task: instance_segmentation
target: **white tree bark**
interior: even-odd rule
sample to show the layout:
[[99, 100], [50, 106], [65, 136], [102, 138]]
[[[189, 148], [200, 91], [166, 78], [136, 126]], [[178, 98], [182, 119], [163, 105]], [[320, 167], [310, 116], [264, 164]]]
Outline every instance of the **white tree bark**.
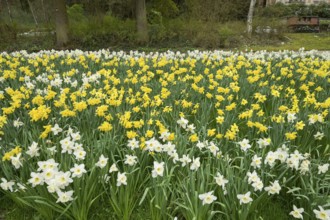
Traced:
[[247, 23], [247, 31], [248, 37], [251, 37], [252, 35], [252, 27], [253, 13], [256, 1], [257, 0], [251, 0], [248, 14]]

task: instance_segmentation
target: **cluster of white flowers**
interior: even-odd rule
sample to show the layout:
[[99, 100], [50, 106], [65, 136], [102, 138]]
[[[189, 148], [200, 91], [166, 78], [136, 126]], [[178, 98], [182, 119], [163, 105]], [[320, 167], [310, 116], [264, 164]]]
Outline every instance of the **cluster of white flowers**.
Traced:
[[177, 119], [177, 124], [182, 128], [186, 130], [186, 131], [191, 133], [195, 133], [195, 126], [192, 124], [188, 124], [189, 122], [188, 120], [182, 117], [178, 120]]
[[[68, 171], [61, 171], [59, 168], [59, 164], [53, 159], [49, 159], [45, 161], [38, 161], [37, 163], [38, 165], [37, 172], [31, 172], [28, 182], [33, 187], [46, 184], [47, 189], [49, 193], [56, 193], [58, 198], [56, 202], [66, 203], [73, 200], [73, 190], [66, 190], [70, 185], [73, 181], [73, 178], [79, 178], [88, 171], [85, 168], [85, 164], [74, 163], [73, 167]], [[76, 161], [81, 161], [85, 159], [86, 153], [81, 144], [77, 142], [81, 139], [79, 132], [74, 132], [70, 127], [67, 132], [67, 136], [60, 141], [61, 154], [74, 154]], [[31, 157], [37, 157], [40, 155], [39, 150], [38, 143], [34, 142], [27, 148], [29, 149], [25, 152]], [[64, 130], [56, 123], [51, 129], [51, 130], [55, 136], [60, 134]]]
[[279, 184], [278, 180], [273, 181], [275, 182], [271, 182], [271, 185], [264, 188], [265, 190], [266, 191], [267, 191], [269, 195], [272, 194], [279, 194], [280, 190], [281, 190], [281, 186]]
[[198, 141], [198, 143], [196, 145], [197, 148], [202, 151], [204, 149], [206, 149], [213, 154], [213, 156], [219, 157], [222, 154], [218, 146], [212, 141], [210, 141], [210, 142], [206, 140], [202, 142], [200, 141]]
[[264, 186], [264, 185], [260, 178], [256, 172], [256, 171], [251, 172], [253, 173], [249, 172], [247, 173], [248, 181], [248, 183], [252, 185], [253, 186], [255, 191], [262, 191], [262, 190]]
[[8, 181], [4, 178], [1, 178], [1, 182], [0, 185], [1, 189], [5, 190], [3, 191], [7, 191], [10, 190], [8, 191], [12, 192], [14, 191], [13, 188], [14, 184], [15, 186], [15, 182], [12, 180]]
[[73, 190], [68, 191], [64, 191], [66, 187], [67, 187], [73, 182], [73, 178], [78, 178], [88, 171], [85, 170], [84, 164], [79, 165], [75, 164], [73, 168], [70, 169], [70, 171], [60, 171], [58, 166], [59, 164], [54, 159], [50, 159], [45, 161], [38, 161], [38, 167], [37, 172], [31, 172], [31, 178], [27, 181], [34, 187], [45, 184], [47, 185], [47, 189], [49, 193], [57, 193], [58, 198], [57, 202], [61, 202], [64, 203], [73, 200]]
[[[249, 140], [244, 138], [242, 141], [237, 142], [240, 147], [241, 150], [245, 152], [252, 147]], [[269, 146], [271, 142], [271, 139], [269, 138], [259, 138], [257, 142], [257, 143], [259, 147], [259, 148], [263, 148]]]

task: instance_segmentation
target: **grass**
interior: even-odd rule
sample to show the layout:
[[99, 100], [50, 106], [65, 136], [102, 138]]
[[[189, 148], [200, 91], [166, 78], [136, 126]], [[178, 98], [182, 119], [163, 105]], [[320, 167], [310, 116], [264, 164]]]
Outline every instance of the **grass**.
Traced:
[[36, 220], [35, 215], [34, 217], [35, 212], [26, 208], [23, 208], [18, 206], [11, 200], [2, 194], [0, 194], [0, 220], [32, 220], [30, 219]]
[[[238, 48], [226, 48], [223, 50], [246, 50], [262, 50], [271, 51], [290, 50], [294, 50], [296, 51], [303, 47], [307, 50], [330, 50], [330, 33], [288, 33], [284, 35], [285, 42], [282, 43], [278, 41], [274, 41], [269, 43], [259, 43], [255, 45], [249, 45], [241, 46]], [[16, 44], [8, 45], [4, 42], [0, 43], [0, 50], [5, 50], [9, 47], [13, 48], [16, 50], [23, 50], [36, 51], [44, 49], [52, 49], [51, 45], [55, 43], [53, 37], [39, 37], [35, 39], [28, 38], [24, 39], [20, 39]], [[134, 47], [136, 48], [121, 46], [117, 46], [111, 47], [108, 49], [117, 51], [120, 50], [128, 51], [132, 49], [148, 52], [156, 51], [160, 52], [164, 52], [168, 50], [172, 50], [185, 52], [185, 51], [198, 49], [203, 51], [206, 48], [196, 47], [189, 45], [178, 47], [171, 45], [164, 45], [160, 47], [147, 46], [143, 47]], [[221, 48], [213, 48], [216, 49], [223, 49]]]
[[286, 33], [283, 37], [287, 40], [282, 43], [281, 43], [266, 45], [255, 45], [246, 47], [249, 49], [256, 50], [278, 51], [281, 50], [298, 50], [303, 47], [307, 50], [330, 50], [330, 33]]

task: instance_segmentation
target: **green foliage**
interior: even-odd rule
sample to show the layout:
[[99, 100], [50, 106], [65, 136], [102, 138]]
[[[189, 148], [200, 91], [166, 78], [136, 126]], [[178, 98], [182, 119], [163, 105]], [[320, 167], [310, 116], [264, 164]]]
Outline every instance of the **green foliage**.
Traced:
[[218, 23], [212, 22], [204, 22], [196, 20], [190, 20], [188, 21], [180, 19], [176, 19], [168, 21], [167, 20], [166, 27], [169, 34], [166, 36], [170, 36], [180, 42], [186, 42], [193, 45], [197, 47], [210, 48], [219, 48], [234, 47], [240, 44], [240, 36], [244, 33], [245, 27], [244, 23], [239, 21], [235, 22]]
[[73, 6], [69, 7], [67, 7], [67, 11], [70, 22], [74, 23], [83, 22], [87, 21], [87, 19], [84, 14], [84, 10], [82, 5], [80, 4], [74, 4]]
[[132, 19], [134, 14], [133, 12], [134, 10], [134, 5], [135, 5], [133, 0], [108, 0], [107, 2], [108, 4], [108, 8], [107, 13], [109, 13], [114, 16], [123, 19]]
[[160, 12], [164, 17], [173, 17], [179, 14], [179, 9], [175, 2], [172, 0], [153, 0], [149, 3], [151, 10], [152, 10]]
[[249, 2], [251, 1], [245, 0], [207, 0], [203, 1], [195, 0], [185, 0], [185, 9], [186, 11], [182, 14], [185, 16], [199, 20], [207, 21], [220, 22], [228, 21], [233, 20], [245, 20], [248, 12]]
[[[288, 31], [287, 28], [286, 19], [276, 18], [275, 18], [255, 17], [253, 21], [253, 29], [256, 34], [260, 37], [265, 38], [269, 38], [278, 39], [282, 37], [284, 33]], [[265, 30], [269, 28], [269, 31]]]
[[[168, 14], [162, 10], [160, 11], [151, 9], [148, 13], [149, 33], [150, 38], [149, 45], [155, 46], [172, 44], [179, 45], [192, 45], [196, 47], [211, 48], [237, 47], [240, 43], [240, 35], [245, 31], [245, 24], [242, 22], [229, 22], [225, 23], [211, 22], [205, 22], [195, 19], [189, 19], [179, 18], [169, 19], [162, 13]], [[72, 5], [68, 10], [71, 36], [73, 41], [73, 45], [79, 44], [83, 48], [98, 48], [98, 46], [107, 47], [122, 45], [128, 46], [132, 46], [136, 44], [136, 29], [134, 20], [126, 20], [120, 19], [108, 13], [108, 14], [98, 17], [84, 15], [83, 5]], [[175, 12], [175, 8], [171, 9]]]
[[314, 5], [296, 4], [285, 5], [280, 3], [274, 5], [263, 8], [260, 8], [257, 13], [259, 15], [265, 17], [272, 17], [277, 18], [295, 15], [306, 16], [318, 16], [324, 18], [330, 18], [330, 4], [324, 3]]
[[150, 42], [153, 43], [160, 42], [164, 40], [166, 38], [167, 32], [163, 22], [163, 17], [161, 12], [153, 10], [151, 10], [148, 15], [149, 30]]
[[83, 10], [82, 5], [74, 5], [68, 8], [69, 21], [70, 27], [70, 32], [72, 40], [72, 45], [81, 45], [82, 48], [91, 48], [104, 47], [127, 43], [128, 45], [131, 44], [135, 37], [135, 22], [132, 20], [123, 20], [108, 14], [101, 16], [85, 16]]

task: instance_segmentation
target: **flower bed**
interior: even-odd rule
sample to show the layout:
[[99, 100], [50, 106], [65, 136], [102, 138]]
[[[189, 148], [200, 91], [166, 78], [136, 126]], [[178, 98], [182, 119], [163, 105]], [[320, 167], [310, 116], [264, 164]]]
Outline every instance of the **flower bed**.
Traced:
[[248, 219], [258, 218], [262, 210], [276, 199], [284, 201], [291, 211], [286, 214], [298, 218], [329, 219], [329, 172], [330, 140], [329, 112], [330, 102], [330, 54], [326, 52], [258, 52], [190, 51], [183, 53], [169, 51], [165, 53], [113, 52], [103, 50], [94, 52], [70, 51], [45, 51], [29, 54], [24, 51], [0, 55], [0, 122], [1, 188], [8, 198], [20, 205], [31, 207], [43, 218], [50, 219], [61, 217], [68, 219], [112, 218], [117, 219], [140, 219], [146, 217], [152, 219]]

